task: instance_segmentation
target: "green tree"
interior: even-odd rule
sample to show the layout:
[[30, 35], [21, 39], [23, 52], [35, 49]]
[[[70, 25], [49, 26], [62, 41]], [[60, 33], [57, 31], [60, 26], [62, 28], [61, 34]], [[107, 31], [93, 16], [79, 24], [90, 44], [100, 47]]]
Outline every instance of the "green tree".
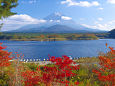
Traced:
[[[16, 7], [18, 4], [18, 0], [0, 0], [0, 19], [2, 19], [15, 14], [17, 13], [12, 12], [11, 9]], [[0, 30], [2, 28], [3, 24], [2, 22], [0, 25]]]
[[114, 29], [110, 31], [109, 32], [109, 37], [111, 38], [115, 38], [115, 29]]
[[5, 18], [12, 15], [17, 14], [13, 12], [12, 13], [11, 9], [16, 7], [18, 4], [18, 2], [17, 4], [18, 0], [0, 0], [0, 19]]

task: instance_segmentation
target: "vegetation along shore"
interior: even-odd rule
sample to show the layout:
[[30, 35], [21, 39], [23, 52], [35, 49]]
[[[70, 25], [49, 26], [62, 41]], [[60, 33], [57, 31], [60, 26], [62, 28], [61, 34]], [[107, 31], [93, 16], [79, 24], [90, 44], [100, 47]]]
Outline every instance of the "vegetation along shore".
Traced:
[[2, 32], [4, 33], [0, 33], [0, 40], [9, 40], [24, 41], [57, 41], [72, 40], [96, 40], [100, 39], [109, 38], [108, 33], [6, 33]]

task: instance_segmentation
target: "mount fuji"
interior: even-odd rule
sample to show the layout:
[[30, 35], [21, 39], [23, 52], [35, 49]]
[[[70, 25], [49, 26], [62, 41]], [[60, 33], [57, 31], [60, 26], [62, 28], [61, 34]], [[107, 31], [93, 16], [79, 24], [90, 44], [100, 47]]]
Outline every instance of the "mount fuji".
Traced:
[[47, 22], [35, 24], [30, 24], [20, 28], [16, 30], [10, 31], [11, 32], [36, 32], [45, 33], [43, 32], [48, 33], [75, 33], [79, 32], [77, 33], [82, 32], [99, 32], [100, 30], [88, 28], [76, 23], [73, 19], [72, 21], [72, 18], [61, 14], [62, 13], [56, 12], [57, 13], [53, 13], [42, 19], [46, 21]]

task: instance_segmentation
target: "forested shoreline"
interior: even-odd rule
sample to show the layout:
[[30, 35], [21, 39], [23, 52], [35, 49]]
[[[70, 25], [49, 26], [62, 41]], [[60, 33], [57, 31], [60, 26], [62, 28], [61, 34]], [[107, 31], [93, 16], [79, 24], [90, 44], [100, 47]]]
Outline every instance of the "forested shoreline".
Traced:
[[100, 39], [109, 38], [108, 33], [0, 33], [0, 40], [9, 40], [24, 41], [57, 41], [72, 40], [96, 40]]

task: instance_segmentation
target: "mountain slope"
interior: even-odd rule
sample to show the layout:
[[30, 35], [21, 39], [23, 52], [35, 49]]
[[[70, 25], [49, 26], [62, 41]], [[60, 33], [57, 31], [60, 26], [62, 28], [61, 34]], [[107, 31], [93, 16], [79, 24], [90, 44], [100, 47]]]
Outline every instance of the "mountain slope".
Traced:
[[69, 33], [80, 32], [95, 32], [99, 31], [99, 30], [88, 28], [76, 23], [76, 22], [72, 20], [73, 19], [67, 16], [63, 15], [62, 14], [57, 12], [58, 13], [53, 13], [44, 18], [44, 19], [46, 22], [45, 23], [37, 24], [31, 24], [18, 29], [14, 31], [11, 32], [46, 32], [61, 33], [68, 33], [71, 32]]
[[54, 32], [59, 33], [67, 33], [71, 32], [69, 33], [73, 32], [77, 32], [77, 30], [68, 26], [64, 25], [56, 24], [58, 25], [54, 25], [43, 30], [42, 32], [43, 32], [56, 33]]

